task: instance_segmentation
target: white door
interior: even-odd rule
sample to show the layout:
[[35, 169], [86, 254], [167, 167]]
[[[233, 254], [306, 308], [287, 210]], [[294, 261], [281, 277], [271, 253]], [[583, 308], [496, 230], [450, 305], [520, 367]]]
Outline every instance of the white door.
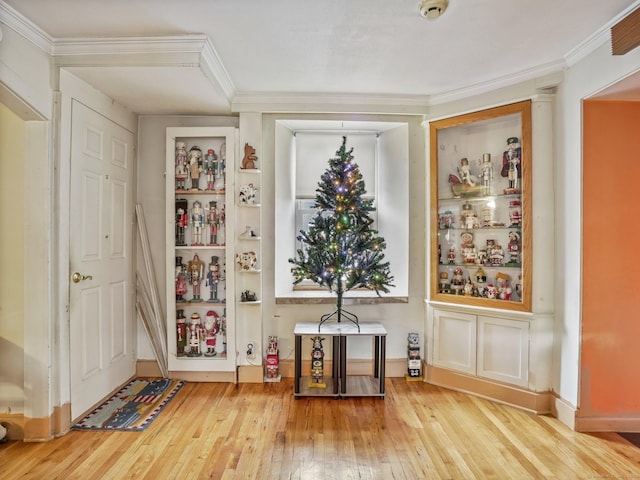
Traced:
[[72, 105], [70, 221], [70, 311], [71, 413], [74, 420], [134, 375], [135, 369], [134, 346], [134, 306], [135, 283], [133, 279], [133, 230], [134, 208], [132, 192], [133, 176], [134, 138], [133, 134], [75, 100]]

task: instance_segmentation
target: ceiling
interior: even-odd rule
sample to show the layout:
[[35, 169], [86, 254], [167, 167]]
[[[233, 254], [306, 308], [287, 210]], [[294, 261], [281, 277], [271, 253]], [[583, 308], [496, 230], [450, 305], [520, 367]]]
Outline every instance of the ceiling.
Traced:
[[[433, 21], [420, 16], [417, 0], [269, 0], [0, 0], [0, 6], [39, 33], [59, 64], [137, 113], [222, 115], [249, 108], [255, 103], [280, 105], [308, 103], [317, 109], [326, 103], [353, 105], [352, 112], [361, 104], [393, 105], [390, 109], [416, 112], [431, 102], [478, 90], [535, 78], [563, 71], [572, 52], [640, 4], [639, 0], [451, 0], [445, 14]], [[615, 94], [640, 98], [640, 82], [630, 80]]]

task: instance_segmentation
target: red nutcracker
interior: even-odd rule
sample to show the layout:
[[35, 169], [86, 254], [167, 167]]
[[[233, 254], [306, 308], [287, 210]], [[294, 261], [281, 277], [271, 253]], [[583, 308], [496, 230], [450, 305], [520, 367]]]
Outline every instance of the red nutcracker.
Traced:
[[176, 199], [175, 204], [176, 213], [175, 214], [175, 241], [176, 245], [186, 245], [185, 238], [185, 230], [188, 226], [188, 216], [187, 212], [188, 206], [188, 201], [185, 199]]

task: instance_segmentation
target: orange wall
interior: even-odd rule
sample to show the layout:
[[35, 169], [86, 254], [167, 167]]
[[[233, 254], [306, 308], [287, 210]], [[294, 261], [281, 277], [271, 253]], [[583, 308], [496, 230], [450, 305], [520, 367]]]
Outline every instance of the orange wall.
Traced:
[[583, 259], [581, 381], [578, 417], [625, 417], [640, 417], [640, 102], [584, 101], [583, 150]]

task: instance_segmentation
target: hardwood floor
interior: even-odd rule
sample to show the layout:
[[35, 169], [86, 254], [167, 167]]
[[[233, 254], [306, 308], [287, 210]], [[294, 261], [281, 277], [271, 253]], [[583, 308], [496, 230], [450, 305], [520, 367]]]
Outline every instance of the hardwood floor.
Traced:
[[640, 450], [615, 433], [585, 434], [573, 432], [554, 418], [529, 414], [516, 409], [422, 383], [393, 378], [387, 380], [387, 396], [385, 400], [374, 398], [293, 398], [292, 380], [268, 384], [187, 383], [146, 431], [137, 433], [74, 431], [47, 443], [10, 442], [0, 446], [0, 479], [18, 479], [220, 479], [561, 479], [640, 478]]

